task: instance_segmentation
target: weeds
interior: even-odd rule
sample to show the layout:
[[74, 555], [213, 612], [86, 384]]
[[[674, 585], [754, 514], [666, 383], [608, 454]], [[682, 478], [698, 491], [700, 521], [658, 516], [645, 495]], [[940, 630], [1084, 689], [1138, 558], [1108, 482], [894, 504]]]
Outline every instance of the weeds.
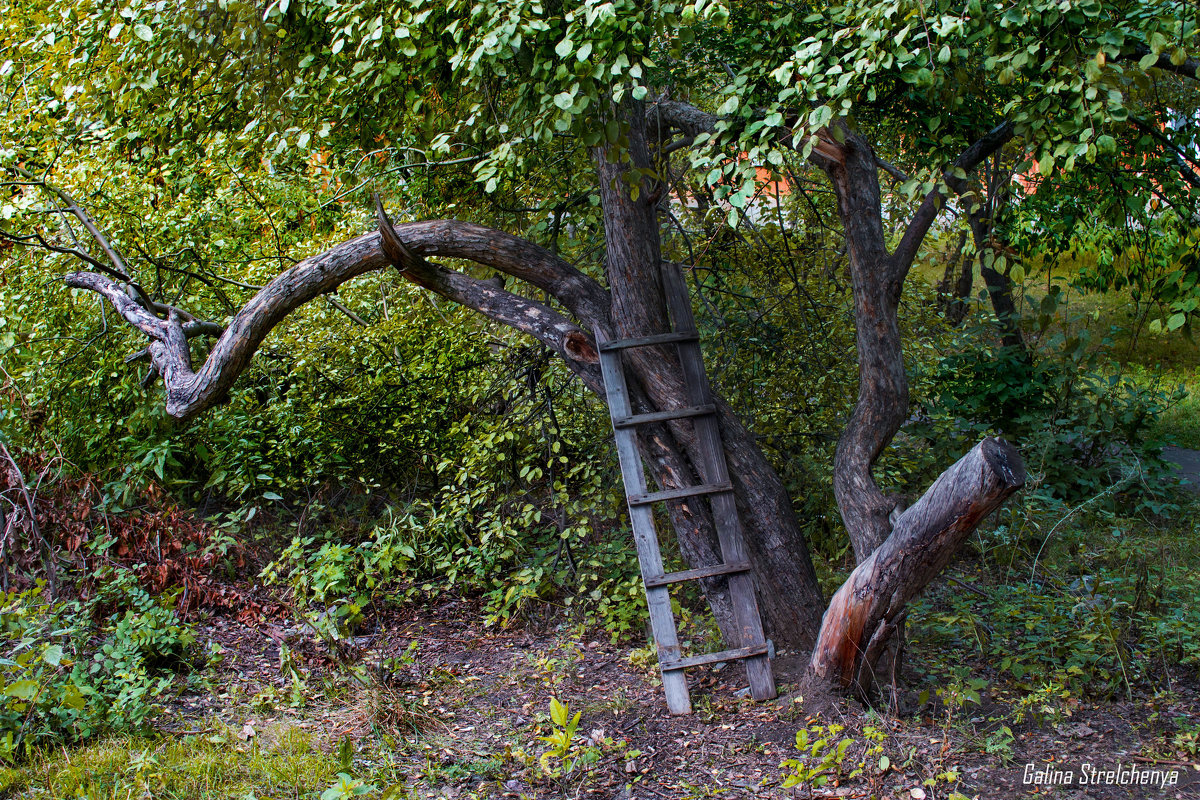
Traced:
[[783, 788], [805, 787], [810, 791], [842, 778], [850, 780], [864, 776], [872, 792], [877, 791], [885, 774], [891, 769], [891, 758], [883, 753], [887, 735], [883, 729], [873, 724], [866, 724], [858, 734], [842, 735], [847, 729], [843, 725], [832, 723], [828, 725], [811, 724], [795, 733], [795, 748], [800, 754], [795, 758], [786, 759], [780, 766], [783, 771]]

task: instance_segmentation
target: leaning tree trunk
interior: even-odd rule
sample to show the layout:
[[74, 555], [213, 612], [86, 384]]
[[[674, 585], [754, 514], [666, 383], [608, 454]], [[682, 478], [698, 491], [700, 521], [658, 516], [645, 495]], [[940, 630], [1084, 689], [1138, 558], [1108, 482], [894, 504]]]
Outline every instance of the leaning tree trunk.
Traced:
[[887, 539], [857, 566], [833, 597], [826, 612], [819, 637], [811, 656], [809, 671], [817, 679], [868, 697], [877, 685], [895, 682], [895, 674], [878, 674], [878, 663], [902, 622], [907, 604], [943, 569], [964, 540], [985, 517], [1025, 483], [1025, 470], [1020, 456], [1012, 446], [998, 439], [985, 439], [941, 475], [919, 501], [900, 515]]

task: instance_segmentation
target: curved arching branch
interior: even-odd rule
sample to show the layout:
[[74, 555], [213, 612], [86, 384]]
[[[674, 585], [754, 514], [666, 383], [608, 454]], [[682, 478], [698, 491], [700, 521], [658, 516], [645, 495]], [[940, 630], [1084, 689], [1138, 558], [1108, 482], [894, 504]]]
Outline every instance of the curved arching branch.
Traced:
[[[401, 266], [406, 279], [539, 339], [564, 358], [592, 389], [602, 387], [593, 340], [578, 324], [548, 306], [497, 287], [493, 281], [481, 280], [425, 261], [423, 255], [437, 255], [470, 260], [520, 278], [548, 292], [588, 327], [607, 326], [607, 294], [598, 284], [552, 254], [524, 240], [483, 226], [451, 220], [387, 225], [404, 244], [410, 256]], [[151, 338], [146, 350], [155, 370], [163, 377], [167, 392], [167, 412], [178, 419], [188, 419], [222, 400], [268, 333], [293, 310], [353, 278], [394, 265], [395, 261], [385, 250], [381, 233], [369, 233], [300, 262], [276, 277], [240, 310], [214, 344], [200, 370], [193, 371], [188, 343], [190, 327], [180, 313], [174, 312], [162, 320], [131, 298], [116, 279], [93, 272], [78, 272], [66, 275], [67, 286], [100, 292], [126, 320]]]
[[1011, 122], [1004, 121], [965, 149], [943, 174], [944, 187], [936, 186], [928, 193], [915, 213], [893, 255], [897, 270], [906, 274], [934, 220], [951, 193], [962, 194], [967, 188], [967, 181], [957, 174], [958, 169], [968, 174], [1015, 136], [1015, 128]]

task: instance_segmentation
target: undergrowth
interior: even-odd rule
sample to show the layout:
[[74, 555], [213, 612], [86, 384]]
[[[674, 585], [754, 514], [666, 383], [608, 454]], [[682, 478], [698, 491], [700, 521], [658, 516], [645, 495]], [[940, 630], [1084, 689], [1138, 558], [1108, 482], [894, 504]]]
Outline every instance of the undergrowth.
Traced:
[[141, 728], [159, 708], [162, 698], [171, 692], [177, 671], [188, 666], [196, 638], [189, 628], [178, 623], [170, 607], [141, 588], [132, 572], [122, 569], [110, 570], [97, 578], [98, 590], [85, 600], [53, 601], [44, 596], [42, 586], [19, 592], [9, 592], [0, 597], [0, 674], [5, 686], [0, 704], [0, 758], [12, 760], [29, 754], [33, 748], [45, 743], [82, 741], [109, 731]]
[[1063, 512], [1038, 514], [1017, 506], [1002, 517], [1003, 523], [977, 534], [973, 543], [977, 558], [972, 567], [914, 603], [909, 616], [913, 642], [922, 655], [920, 661], [935, 685], [962, 664], [963, 654], [972, 652], [986, 674], [1015, 697], [1016, 714], [1041, 719], [1044, 707], [1068, 708], [1083, 697], [1129, 699], [1138, 693], [1170, 690], [1174, 676], [1194, 672], [1200, 664], [1200, 584], [1195, 577], [1198, 563], [1193, 544], [1197, 531], [1188, 520], [1166, 527], [1161, 520], [1123, 517], [1100, 510], [1082, 512], [1061, 526]]

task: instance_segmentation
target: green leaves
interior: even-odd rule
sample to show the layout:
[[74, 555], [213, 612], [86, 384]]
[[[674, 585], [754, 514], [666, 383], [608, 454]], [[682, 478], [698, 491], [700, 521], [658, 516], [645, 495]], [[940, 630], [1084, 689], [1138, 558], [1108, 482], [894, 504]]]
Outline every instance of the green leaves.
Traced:
[[173, 611], [161, 605], [137, 585], [137, 579], [130, 571], [105, 568], [94, 575], [94, 595], [86, 602], [50, 602], [41, 596], [41, 589], [4, 594], [6, 628], [0, 634], [4, 651], [14, 657], [0, 660], [3, 691], [0, 697], [0, 759], [13, 759], [32, 742], [76, 742], [106, 731], [139, 727], [155, 709], [157, 700], [173, 681], [154, 666], [184, 660], [195, 636], [175, 622]]
[[58, 667], [61, 663], [63, 658], [64, 652], [61, 645], [52, 645], [46, 647], [42, 655], [43, 661], [49, 665]]
[[4, 689], [4, 695], [22, 700], [32, 700], [39, 693], [39, 686], [37, 681], [32, 679], [23, 679], [8, 684]]
[[553, 723], [561, 727], [566, 727], [568, 719], [568, 707], [556, 698], [551, 698], [550, 709], [550, 715]]
[[354, 778], [345, 771], [337, 774], [337, 781], [320, 795], [320, 800], [348, 800], [352, 798], [374, 793], [379, 790], [374, 786]]

